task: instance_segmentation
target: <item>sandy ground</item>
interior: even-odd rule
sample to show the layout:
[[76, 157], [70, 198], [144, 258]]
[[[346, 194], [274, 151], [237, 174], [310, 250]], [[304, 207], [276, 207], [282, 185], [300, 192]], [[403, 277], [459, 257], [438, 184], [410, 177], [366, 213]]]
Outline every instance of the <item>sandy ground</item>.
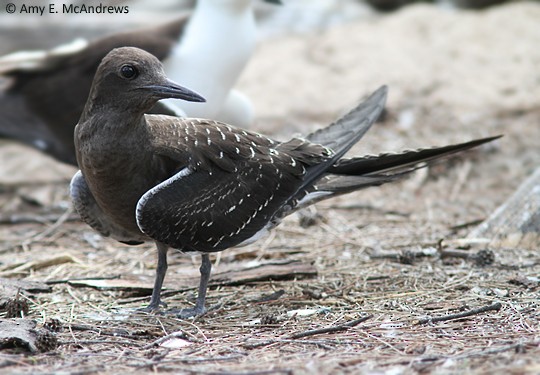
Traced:
[[[168, 371], [179, 373], [383, 373], [535, 373], [539, 372], [538, 281], [540, 258], [537, 248], [491, 248], [480, 245], [466, 247], [471, 254], [488, 249], [495, 257], [494, 263], [481, 267], [468, 260], [435, 256], [412, 259], [392, 255], [435, 251], [439, 239], [452, 250], [478, 222], [488, 217], [540, 164], [540, 3], [519, 2], [478, 12], [450, 11], [427, 5], [411, 6], [392, 14], [355, 21], [316, 32], [272, 37], [262, 42], [239, 84], [257, 106], [257, 129], [279, 138], [310, 131], [331, 121], [383, 83], [391, 88], [385, 120], [376, 125], [352, 153], [376, 152], [456, 142], [482, 136], [505, 134], [503, 139], [452, 162], [419, 173], [402, 182], [349, 195], [318, 206], [321, 217], [314, 226], [303, 228], [293, 216], [269, 238], [249, 247], [225, 252], [216, 259], [216, 273], [279, 261], [298, 261], [315, 268], [317, 275], [216, 286], [209, 291], [209, 304], [221, 303], [221, 307], [194, 321], [181, 321], [168, 316], [124, 316], [125, 309], [144, 306], [155, 268], [153, 246], [128, 247], [100, 237], [76, 220], [52, 224], [46, 216], [62, 216], [69, 204], [66, 185], [74, 170], [12, 143], [0, 143], [0, 276], [53, 283], [52, 293], [28, 294], [29, 316], [41, 325], [59, 318], [58, 348], [44, 354], [22, 355], [0, 352], [0, 365], [5, 373], [102, 373]], [[193, 298], [192, 284], [180, 289], [188, 275], [196, 283], [197, 257], [173, 256], [165, 287], [182, 291], [165, 298], [170, 307], [185, 306]], [[125, 285], [103, 289], [75, 286], [74, 278], [119, 277]], [[474, 310], [484, 306], [498, 307], [466, 318], [418, 325], [418, 319]], [[155, 341], [172, 332], [184, 332], [168, 348]], [[327, 327], [342, 327], [334, 332], [311, 334], [299, 339], [293, 335]], [[364, 316], [370, 319], [349, 328], [342, 325]], [[9, 223], [17, 215], [35, 222]], [[272, 299], [261, 298], [281, 290], [285, 293]]]

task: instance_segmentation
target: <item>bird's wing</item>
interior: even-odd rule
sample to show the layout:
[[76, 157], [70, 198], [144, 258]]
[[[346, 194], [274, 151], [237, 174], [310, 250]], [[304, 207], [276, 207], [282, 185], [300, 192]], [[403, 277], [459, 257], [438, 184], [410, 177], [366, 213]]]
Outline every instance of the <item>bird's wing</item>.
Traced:
[[13, 139], [30, 145], [52, 156], [61, 161], [76, 165], [75, 155], [73, 143], [73, 130], [71, 133], [59, 134], [55, 133], [55, 129], [51, 129], [43, 119], [38, 116], [28, 107], [28, 103], [20, 96], [8, 94], [0, 89], [0, 123], [0, 138]]
[[177, 161], [181, 169], [175, 174], [150, 190], [139, 201], [137, 207], [137, 221], [140, 229], [151, 237], [176, 248], [209, 252], [222, 250], [242, 243], [263, 231], [283, 204], [298, 190], [311, 167], [328, 157], [324, 148], [299, 139], [283, 143], [276, 142], [259, 134], [239, 129], [217, 122], [146, 115], [151, 130], [156, 135], [152, 145], [157, 155]]
[[[316, 201], [328, 198], [335, 192], [319, 191], [318, 184], [321, 179], [326, 180], [326, 171], [339, 161], [346, 152], [363, 137], [380, 115], [384, 108], [388, 90], [386, 86], [382, 86], [368, 97], [365, 101], [359, 104], [345, 115], [326, 127], [313, 132], [306, 137], [307, 141], [319, 144], [331, 152], [330, 157], [326, 160], [310, 169], [304, 179], [303, 183], [297, 191], [275, 215], [276, 220], [286, 216], [298, 208], [306, 206]], [[373, 181], [373, 178], [364, 178], [361, 183], [356, 177], [357, 186], [363, 186]]]
[[328, 126], [311, 133], [305, 137], [309, 141], [323, 145], [335, 151], [339, 158], [355, 144], [359, 141], [381, 114], [385, 104], [388, 90], [387, 86], [382, 86], [372, 94], [368, 98], [346, 114]]
[[8, 54], [0, 57], [0, 75], [7, 75], [19, 72], [32, 72], [45, 70], [47, 67], [51, 66], [53, 61], [60, 60], [65, 57], [80, 52], [88, 46], [88, 41], [82, 38], [78, 38], [66, 44], [60, 45], [50, 50], [20, 51]]
[[110, 236], [118, 241], [130, 244], [138, 244], [144, 242], [143, 236], [133, 234], [126, 231], [107, 219], [107, 217], [100, 208], [91, 192], [80, 170], [78, 171], [71, 180], [70, 187], [70, 193], [74, 207], [82, 220], [99, 233], [104, 236]]
[[185, 15], [170, 22], [150, 28], [117, 33], [102, 37], [92, 42], [79, 38], [49, 50], [21, 51], [13, 53], [0, 57], [0, 75], [13, 76], [23, 76], [64, 70], [68, 66], [77, 66], [82, 73], [86, 70], [91, 80], [103, 57], [114, 48], [129, 46], [141, 48], [154, 55], [161, 60], [166, 58], [174, 45], [180, 38], [190, 17]]
[[317, 142], [325, 140], [323, 145], [307, 140], [295, 139], [282, 143], [278, 143], [266, 137], [221, 123], [204, 120], [175, 119], [165, 116], [147, 116], [150, 132], [156, 136], [153, 146], [157, 154], [179, 161], [183, 168], [178, 173], [146, 193], [138, 202], [137, 219], [140, 229], [151, 237], [177, 248], [185, 248], [187, 244], [192, 244], [193, 250], [208, 251], [218, 251], [245, 242], [259, 233], [293, 208], [305, 193], [311, 190], [318, 179], [361, 138], [380, 114], [384, 106], [387, 92], [386, 87], [381, 87], [365, 101], [326, 129], [315, 133], [310, 137]]
[[[317, 190], [317, 181], [324, 177], [327, 170], [340, 161], [344, 154], [363, 137], [380, 115], [384, 108], [388, 90], [386, 86], [382, 86], [368, 97], [365, 101], [359, 104], [345, 115], [340, 118], [328, 126], [308, 135], [306, 142], [319, 144], [328, 151], [328, 158], [315, 165], [308, 170], [302, 184], [299, 188], [296, 193], [292, 195], [277, 216], [282, 217], [287, 215], [289, 211], [293, 210], [300, 201], [309, 193]], [[317, 197], [323, 197], [322, 193], [316, 192]]]

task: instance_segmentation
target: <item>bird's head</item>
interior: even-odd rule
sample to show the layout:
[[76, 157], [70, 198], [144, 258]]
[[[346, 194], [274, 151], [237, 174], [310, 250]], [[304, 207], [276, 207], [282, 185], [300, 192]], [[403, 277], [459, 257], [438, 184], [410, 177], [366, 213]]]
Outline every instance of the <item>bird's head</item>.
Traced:
[[87, 109], [97, 106], [102, 106], [124, 110], [134, 109], [143, 113], [147, 111], [161, 99], [172, 98], [195, 102], [205, 102], [204, 98], [198, 94], [168, 79], [165, 74], [161, 63], [156, 57], [145, 51], [132, 47], [115, 48], [104, 57], [96, 73], [87, 105]]

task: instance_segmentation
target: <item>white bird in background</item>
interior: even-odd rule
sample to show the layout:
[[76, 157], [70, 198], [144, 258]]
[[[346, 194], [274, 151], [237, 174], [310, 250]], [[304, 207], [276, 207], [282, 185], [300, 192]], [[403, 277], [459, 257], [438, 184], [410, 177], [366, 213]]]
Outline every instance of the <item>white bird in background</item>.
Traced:
[[[248, 127], [253, 123], [254, 113], [252, 105], [248, 97], [233, 88], [252, 55], [256, 45], [257, 34], [253, 0], [199, 0], [184, 33], [182, 43], [178, 44], [164, 63], [167, 75], [205, 97], [207, 103], [193, 103], [169, 99], [162, 101], [172, 108], [180, 108], [187, 117], [210, 118], [238, 126]], [[269, 3], [280, 4], [280, 0], [264, 0]]]

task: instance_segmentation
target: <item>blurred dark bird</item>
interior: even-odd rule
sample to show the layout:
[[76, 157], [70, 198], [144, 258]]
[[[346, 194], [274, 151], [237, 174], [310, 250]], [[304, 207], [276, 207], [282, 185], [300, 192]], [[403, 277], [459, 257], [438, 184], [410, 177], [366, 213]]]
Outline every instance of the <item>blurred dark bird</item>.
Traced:
[[[18, 52], [0, 58], [0, 74], [6, 81], [0, 89], [0, 137], [15, 139], [34, 147], [65, 163], [76, 165], [75, 151], [73, 144], [73, 129], [81, 115], [97, 68], [104, 56], [114, 48], [128, 46], [144, 49], [165, 62], [172, 78], [188, 84], [207, 98], [207, 103], [183, 107], [178, 104], [160, 103], [150, 112], [180, 116], [201, 116], [224, 120], [247, 128], [253, 120], [253, 109], [249, 99], [233, 88], [254, 50], [257, 36], [252, 0], [199, 0], [193, 14], [156, 27], [111, 35], [89, 43], [81, 39], [48, 51]], [[272, 3], [279, 3], [279, 0], [263, 0]]]
[[168, 80], [158, 59], [143, 51], [133, 48], [119, 48], [109, 53], [98, 69], [87, 104], [75, 131], [75, 142], [80, 170], [71, 181], [71, 195], [75, 207], [84, 221], [102, 234], [130, 244], [153, 240], [157, 244], [158, 262], [155, 284], [148, 310], [160, 307], [160, 293], [167, 268], [167, 252], [170, 247], [186, 252], [198, 252], [202, 254], [201, 276], [197, 301], [194, 308], [175, 311], [182, 318], [205, 313], [205, 298], [211, 267], [208, 254], [253, 242], [277, 225], [283, 217], [323, 199], [395, 180], [437, 158], [474, 147], [497, 138], [493, 137], [443, 147], [350, 158], [342, 157], [362, 137], [378, 117], [385, 104], [387, 89], [383, 86], [350, 112], [332, 124], [309, 135], [305, 139], [295, 138], [283, 143], [218, 121], [143, 114], [160, 99], [173, 98], [195, 101], [203, 99]]
[[[0, 59], [0, 73], [10, 80], [8, 87], [0, 90], [0, 136], [17, 140], [34, 147], [65, 163], [76, 165], [75, 149], [73, 142], [73, 131], [85, 105], [95, 72], [103, 57], [114, 48], [128, 45], [143, 48], [161, 59], [168, 56], [186, 24], [186, 18], [149, 30], [122, 33], [103, 38], [89, 44], [81, 40], [54, 50], [41, 53], [37, 52], [12, 54]], [[154, 112], [175, 115], [174, 111], [159, 103]]]

